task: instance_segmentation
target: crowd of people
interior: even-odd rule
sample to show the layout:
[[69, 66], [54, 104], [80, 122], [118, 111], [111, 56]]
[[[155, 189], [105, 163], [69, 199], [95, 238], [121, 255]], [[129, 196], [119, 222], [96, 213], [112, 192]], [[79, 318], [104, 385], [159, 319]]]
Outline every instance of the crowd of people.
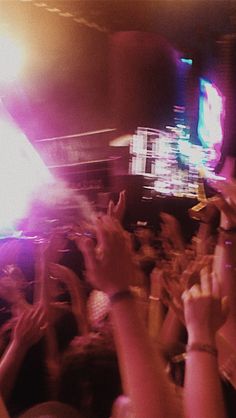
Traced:
[[3, 240], [0, 247], [0, 416], [25, 418], [40, 417], [75, 418], [234, 418], [236, 412], [236, 183], [230, 176], [226, 180], [214, 183], [215, 196], [205, 202], [205, 208], [199, 214], [199, 227], [190, 242], [185, 242], [181, 233], [184, 227], [171, 214], [161, 213], [160, 231], [154, 231], [141, 221], [132, 233], [123, 228], [122, 222], [125, 211], [125, 192], [121, 192], [117, 203], [110, 202], [106, 214], [97, 214], [89, 223], [72, 225], [69, 233], [61, 228], [55, 228], [47, 239], [35, 240], [13, 239]]

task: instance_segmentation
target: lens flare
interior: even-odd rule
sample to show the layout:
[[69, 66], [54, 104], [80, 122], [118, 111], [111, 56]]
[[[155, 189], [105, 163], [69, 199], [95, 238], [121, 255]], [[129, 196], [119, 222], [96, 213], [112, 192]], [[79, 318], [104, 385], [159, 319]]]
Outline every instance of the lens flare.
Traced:
[[13, 228], [16, 221], [26, 216], [33, 195], [44, 185], [51, 183], [53, 179], [49, 171], [32, 145], [23, 133], [15, 123], [4, 107], [2, 101], [0, 101], [0, 233], [8, 228]]

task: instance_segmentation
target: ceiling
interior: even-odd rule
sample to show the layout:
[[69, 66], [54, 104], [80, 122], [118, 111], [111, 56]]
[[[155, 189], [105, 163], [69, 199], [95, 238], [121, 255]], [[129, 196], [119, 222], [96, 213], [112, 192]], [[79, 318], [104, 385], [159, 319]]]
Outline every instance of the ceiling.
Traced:
[[215, 40], [220, 34], [232, 31], [233, 2], [217, 0], [175, 0], [153, 1], [145, 0], [54, 0], [0, 0], [1, 13], [0, 28], [5, 27], [25, 45], [28, 57], [22, 79], [4, 89], [5, 104], [30, 138], [34, 139], [110, 127], [112, 123], [109, 105], [109, 73], [108, 68], [110, 35], [116, 32], [134, 30], [152, 32], [162, 35], [177, 49], [190, 56], [196, 45], [207, 56], [213, 53]]

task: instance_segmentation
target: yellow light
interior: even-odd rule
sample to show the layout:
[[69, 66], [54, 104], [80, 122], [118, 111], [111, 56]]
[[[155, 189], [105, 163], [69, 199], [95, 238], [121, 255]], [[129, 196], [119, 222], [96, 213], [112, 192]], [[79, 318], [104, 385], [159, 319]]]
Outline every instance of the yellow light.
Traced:
[[25, 53], [24, 49], [20, 43], [8, 34], [0, 32], [0, 82], [10, 82], [15, 80], [20, 74], [23, 68], [25, 60]]

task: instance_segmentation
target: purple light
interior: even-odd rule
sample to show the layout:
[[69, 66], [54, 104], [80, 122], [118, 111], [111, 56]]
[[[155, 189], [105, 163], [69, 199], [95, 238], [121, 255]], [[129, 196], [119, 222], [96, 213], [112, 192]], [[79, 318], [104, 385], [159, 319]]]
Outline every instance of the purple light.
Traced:
[[14, 228], [15, 222], [20, 219], [26, 216], [33, 196], [42, 186], [50, 183], [53, 179], [47, 168], [32, 145], [13, 120], [4, 107], [2, 101], [0, 101], [0, 192], [0, 231], [4, 231], [8, 229]]

